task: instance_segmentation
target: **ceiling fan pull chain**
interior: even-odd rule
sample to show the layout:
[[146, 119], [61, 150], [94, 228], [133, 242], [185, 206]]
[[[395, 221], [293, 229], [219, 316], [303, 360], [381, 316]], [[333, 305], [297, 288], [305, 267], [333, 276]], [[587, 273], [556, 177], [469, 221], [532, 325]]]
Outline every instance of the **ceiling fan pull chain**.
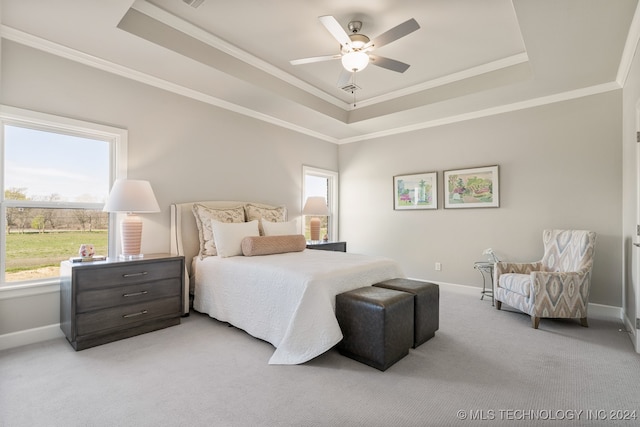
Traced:
[[356, 105], [356, 83], [356, 71], [354, 68], [353, 73], [353, 86], [352, 90], [353, 98], [353, 106], [355, 109]]

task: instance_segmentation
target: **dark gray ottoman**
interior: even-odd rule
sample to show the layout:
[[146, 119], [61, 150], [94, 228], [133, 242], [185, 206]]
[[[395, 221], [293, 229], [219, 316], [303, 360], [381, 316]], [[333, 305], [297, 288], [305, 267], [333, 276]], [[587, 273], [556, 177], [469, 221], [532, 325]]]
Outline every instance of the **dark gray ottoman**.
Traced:
[[338, 345], [338, 349], [341, 354], [380, 370], [384, 371], [403, 357], [407, 355], [413, 342], [414, 304], [412, 294], [383, 288], [369, 286], [336, 295], [336, 316], [344, 337]]
[[432, 283], [400, 278], [396, 278], [372, 285], [372, 286], [407, 292], [413, 294], [415, 303], [414, 312], [415, 319], [414, 324], [414, 339], [413, 348], [415, 348], [433, 337], [439, 328], [439, 286]]

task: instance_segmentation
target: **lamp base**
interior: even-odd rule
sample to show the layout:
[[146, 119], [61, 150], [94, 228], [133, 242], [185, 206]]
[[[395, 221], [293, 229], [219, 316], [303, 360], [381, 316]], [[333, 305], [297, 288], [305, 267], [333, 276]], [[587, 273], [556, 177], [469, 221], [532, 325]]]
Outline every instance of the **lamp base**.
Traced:
[[120, 259], [134, 259], [144, 257], [140, 252], [141, 246], [141, 240], [143, 223], [139, 216], [132, 214], [128, 214], [121, 224], [121, 234], [122, 252], [119, 256]]
[[319, 241], [320, 239], [320, 226], [321, 220], [317, 217], [312, 217], [310, 220], [310, 235], [311, 241]]

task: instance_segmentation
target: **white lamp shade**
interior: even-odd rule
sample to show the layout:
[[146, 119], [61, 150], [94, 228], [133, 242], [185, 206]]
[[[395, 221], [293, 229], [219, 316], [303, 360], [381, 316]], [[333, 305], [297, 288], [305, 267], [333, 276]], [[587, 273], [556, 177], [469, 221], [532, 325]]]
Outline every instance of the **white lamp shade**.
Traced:
[[328, 216], [329, 212], [325, 198], [321, 196], [312, 196], [308, 197], [303, 208], [303, 215]]
[[161, 212], [149, 181], [137, 180], [119, 179], [115, 181], [103, 210], [109, 212], [128, 212], [127, 216], [121, 223], [121, 236], [122, 252], [120, 256], [127, 259], [132, 258], [138, 258], [144, 256], [140, 253], [141, 245], [142, 230], [143, 226], [142, 221], [135, 213], [148, 213]]
[[357, 72], [362, 70], [368, 66], [369, 60], [369, 56], [364, 52], [359, 51], [355, 51], [346, 54], [342, 56], [341, 61], [343, 66], [347, 71], [352, 72]]
[[160, 208], [150, 184], [148, 181], [140, 180], [117, 179], [114, 183], [107, 202], [104, 207], [104, 211], [111, 212], [148, 213], [160, 212]]

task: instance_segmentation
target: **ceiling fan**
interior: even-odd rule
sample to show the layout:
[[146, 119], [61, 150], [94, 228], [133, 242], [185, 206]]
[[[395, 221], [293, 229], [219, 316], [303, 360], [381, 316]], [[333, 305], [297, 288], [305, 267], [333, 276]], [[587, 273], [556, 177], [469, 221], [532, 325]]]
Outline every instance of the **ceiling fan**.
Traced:
[[378, 48], [397, 40], [419, 29], [419, 24], [412, 18], [396, 26], [372, 39], [359, 32], [362, 26], [362, 21], [352, 21], [348, 23], [349, 34], [344, 30], [333, 16], [325, 15], [318, 18], [328, 31], [340, 44], [340, 54], [305, 58], [289, 61], [293, 65], [298, 65], [331, 60], [340, 59], [344, 68], [338, 80], [338, 88], [347, 84], [352, 74], [363, 70], [370, 62], [374, 65], [397, 72], [402, 73], [406, 71], [410, 65], [402, 62], [370, 53], [373, 49]]

